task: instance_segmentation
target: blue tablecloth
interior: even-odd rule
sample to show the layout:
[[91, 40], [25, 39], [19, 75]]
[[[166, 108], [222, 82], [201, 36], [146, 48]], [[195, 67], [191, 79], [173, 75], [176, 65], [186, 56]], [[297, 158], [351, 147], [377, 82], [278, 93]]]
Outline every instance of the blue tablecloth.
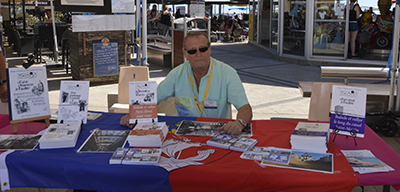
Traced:
[[[171, 191], [168, 174], [163, 168], [156, 166], [116, 165], [108, 163], [112, 153], [78, 153], [76, 152], [90, 134], [92, 129], [98, 128], [104, 130], [125, 130], [129, 128], [119, 125], [119, 121], [123, 114], [105, 113], [95, 121], [89, 121], [83, 127], [75, 147], [66, 149], [46, 149], [42, 150], [37, 148], [32, 151], [16, 151], [8, 155], [6, 159], [7, 165], [9, 171], [10, 185], [13, 188], [27, 187], [50, 188], [61, 188], [106, 191]], [[197, 118], [189, 118], [169, 117], [159, 116], [159, 122], [165, 121], [173, 129], [182, 119], [194, 120]]]

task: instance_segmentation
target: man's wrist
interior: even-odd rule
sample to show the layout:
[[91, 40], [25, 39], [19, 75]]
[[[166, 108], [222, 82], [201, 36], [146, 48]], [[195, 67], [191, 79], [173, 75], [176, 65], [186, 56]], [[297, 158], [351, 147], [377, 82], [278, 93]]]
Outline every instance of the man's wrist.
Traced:
[[236, 119], [243, 127], [244, 128], [247, 124], [247, 122], [242, 119]]

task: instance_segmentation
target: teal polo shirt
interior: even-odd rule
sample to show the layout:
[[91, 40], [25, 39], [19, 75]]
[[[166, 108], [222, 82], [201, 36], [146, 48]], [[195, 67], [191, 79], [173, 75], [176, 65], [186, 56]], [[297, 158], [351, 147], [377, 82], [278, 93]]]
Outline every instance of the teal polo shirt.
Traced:
[[[209, 103], [204, 105], [202, 117], [219, 118], [224, 118], [226, 119], [230, 117], [230, 104], [234, 105], [237, 110], [244, 105], [249, 103], [242, 83], [235, 69], [220, 61], [210, 58], [214, 61], [213, 68], [213, 73], [209, 90], [208, 95], [203, 99], [211, 69], [211, 63], [207, 74], [201, 79], [198, 92], [197, 87], [190, 63], [187, 61], [170, 71], [166, 78], [157, 86], [157, 101], [158, 103], [171, 97], [175, 97], [175, 106], [178, 112], [178, 116], [200, 117], [200, 112], [197, 107], [194, 98], [195, 95], [201, 107], [203, 100]], [[192, 76], [194, 87], [194, 91], [191, 85], [190, 78]]]

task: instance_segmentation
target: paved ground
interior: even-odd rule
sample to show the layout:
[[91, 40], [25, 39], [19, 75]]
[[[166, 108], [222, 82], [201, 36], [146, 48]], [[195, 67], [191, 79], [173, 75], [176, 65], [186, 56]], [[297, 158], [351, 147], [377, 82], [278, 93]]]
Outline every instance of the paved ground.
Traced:
[[[302, 97], [301, 93], [298, 87], [298, 81], [304, 81], [327, 82], [344, 82], [340, 79], [326, 79], [320, 78], [320, 68], [316, 66], [304, 66], [287, 62], [275, 60], [270, 57], [264, 52], [245, 43], [214, 43], [212, 46], [212, 57], [228, 64], [236, 69], [242, 80], [250, 103], [253, 109], [254, 119], [289, 118], [294, 118], [307, 119], [310, 101], [310, 98]], [[107, 112], [107, 93], [118, 89], [117, 83], [104, 83], [102, 84], [91, 85], [89, 93], [89, 110], [102, 111]], [[61, 80], [72, 80], [71, 75], [66, 73], [62, 68], [48, 66], [48, 75], [50, 106], [53, 112], [57, 112], [59, 96], [59, 85]], [[150, 64], [150, 79], [158, 82], [162, 81], [171, 69], [165, 68]], [[382, 137], [394, 150], [400, 153], [400, 145], [399, 134], [394, 137]], [[388, 84], [388, 81], [364, 80], [351, 80], [350, 83], [367, 83]], [[10, 66], [22, 64], [21, 58], [8, 57]], [[382, 186], [371, 186], [365, 188], [365, 191], [382, 191]], [[352, 191], [362, 191], [359, 186]], [[233, 111], [235, 118], [236, 110]], [[392, 187], [390, 191], [395, 191]], [[22, 191], [15, 189], [14, 191]]]

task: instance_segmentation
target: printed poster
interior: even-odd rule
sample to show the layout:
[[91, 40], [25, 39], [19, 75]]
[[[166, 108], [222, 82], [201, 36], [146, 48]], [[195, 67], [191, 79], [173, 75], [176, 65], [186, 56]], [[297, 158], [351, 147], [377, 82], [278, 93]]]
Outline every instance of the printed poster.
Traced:
[[135, 13], [135, 4], [134, 0], [112, 0], [112, 13]]
[[130, 81], [129, 84], [129, 109], [130, 123], [153, 122], [158, 122], [157, 113], [157, 85], [156, 81]]
[[9, 105], [10, 115], [10, 121], [39, 117], [47, 116], [51, 115], [49, 103], [48, 88], [46, 67], [31, 67], [27, 69], [23, 68], [7, 68], [8, 82]]
[[58, 116], [57, 123], [79, 123], [83, 122], [85, 125], [87, 121], [88, 102], [89, 86], [90, 81], [61, 81], [60, 90], [60, 96], [59, 103]]
[[366, 100], [367, 90], [366, 88], [333, 85], [332, 90], [332, 96], [331, 107], [330, 114], [331, 112], [330, 127], [331, 131], [338, 130], [338, 134], [349, 135], [355, 134], [358, 137], [364, 137], [365, 127]]

